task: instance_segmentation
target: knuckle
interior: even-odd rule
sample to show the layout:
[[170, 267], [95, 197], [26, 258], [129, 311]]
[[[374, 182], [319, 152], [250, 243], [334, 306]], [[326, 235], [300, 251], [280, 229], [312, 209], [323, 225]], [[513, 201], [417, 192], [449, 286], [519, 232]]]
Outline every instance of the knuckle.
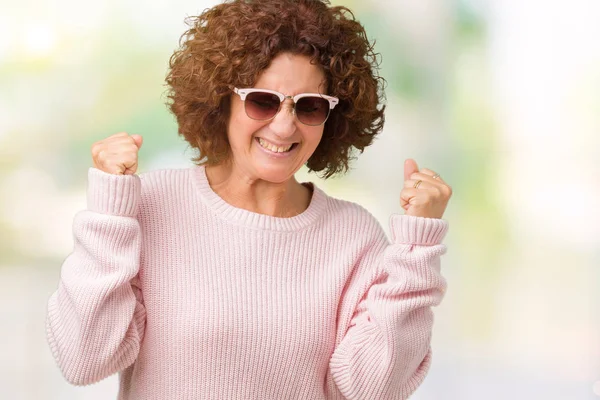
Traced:
[[118, 132], [108, 137], [107, 139], [113, 140], [113, 141], [118, 139], [122, 139], [128, 136], [129, 135], [125, 132]]

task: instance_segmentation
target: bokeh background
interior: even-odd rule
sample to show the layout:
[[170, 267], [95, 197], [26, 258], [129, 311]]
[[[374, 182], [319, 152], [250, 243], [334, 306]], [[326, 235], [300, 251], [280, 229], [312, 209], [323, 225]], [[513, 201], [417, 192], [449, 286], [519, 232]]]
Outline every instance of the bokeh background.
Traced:
[[[437, 170], [455, 191], [444, 218], [450, 222], [442, 268], [450, 286], [443, 304], [435, 309], [434, 362], [427, 379], [412, 398], [416, 400], [449, 399], [471, 400], [494, 399], [600, 400], [600, 7], [598, 0], [545, 1], [491, 0], [338, 0], [333, 3], [347, 5], [364, 25], [382, 57], [381, 74], [387, 81], [387, 125], [377, 141], [359, 156], [347, 176], [326, 182], [301, 170], [299, 179], [315, 181], [331, 195], [358, 202], [368, 208], [389, 232], [388, 219], [392, 212], [401, 212], [397, 198], [402, 187], [404, 158], [415, 158], [421, 167]], [[209, 0], [109, 0], [94, 2], [67, 0], [0, 1], [0, 399], [116, 399], [117, 376], [84, 388], [70, 386], [61, 376], [46, 343], [44, 325], [47, 299], [57, 287], [61, 264], [73, 248], [72, 219], [84, 207], [91, 144], [120, 131], [141, 134], [145, 138], [140, 154], [140, 171], [191, 166], [192, 152], [178, 136], [176, 124], [164, 105], [166, 64], [186, 26], [183, 19], [217, 3]]]

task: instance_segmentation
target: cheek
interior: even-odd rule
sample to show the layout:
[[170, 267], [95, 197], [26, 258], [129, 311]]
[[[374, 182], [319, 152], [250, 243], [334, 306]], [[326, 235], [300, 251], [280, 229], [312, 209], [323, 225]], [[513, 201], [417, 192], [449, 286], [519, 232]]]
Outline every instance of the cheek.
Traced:
[[228, 127], [230, 131], [234, 132], [242, 127], [246, 117], [242, 101], [234, 101], [231, 103]]
[[251, 144], [252, 137], [265, 125], [265, 123], [252, 120], [246, 116], [243, 109], [241, 111], [232, 109], [232, 111], [228, 125], [228, 132], [227, 132], [230, 144], [234, 148], [247, 148], [249, 143]]
[[323, 128], [320, 128], [320, 129], [313, 132], [310, 132], [311, 141], [311, 145], [315, 150], [319, 144], [323, 137]]

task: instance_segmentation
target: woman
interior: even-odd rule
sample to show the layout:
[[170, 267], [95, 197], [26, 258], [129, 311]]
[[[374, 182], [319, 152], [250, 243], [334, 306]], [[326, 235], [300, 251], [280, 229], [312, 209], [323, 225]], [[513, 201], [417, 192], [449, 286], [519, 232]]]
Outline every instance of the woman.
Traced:
[[120, 399], [405, 399], [419, 386], [428, 371], [431, 354], [432, 307], [440, 303], [446, 284], [439, 271], [447, 222], [441, 219], [452, 190], [438, 175], [408, 159], [405, 165], [405, 185], [399, 200], [406, 213], [391, 215], [391, 243], [373, 216], [359, 205], [329, 197], [312, 182], [299, 183], [293, 176], [303, 164], [327, 177], [346, 171], [352, 148], [362, 151], [382, 128], [381, 80], [375, 73], [375, 56], [363, 29], [347, 9], [312, 0], [238, 1], [218, 5], [195, 18], [171, 60], [168, 77], [170, 108], [178, 120], [179, 133], [200, 153], [193, 168], [154, 171], [135, 176], [142, 136], [119, 133], [92, 145], [93, 167], [88, 170], [88, 207], [74, 219], [75, 248], [63, 263], [59, 286], [48, 302], [47, 330], [50, 347], [66, 379], [79, 386], [93, 383], [120, 372]]

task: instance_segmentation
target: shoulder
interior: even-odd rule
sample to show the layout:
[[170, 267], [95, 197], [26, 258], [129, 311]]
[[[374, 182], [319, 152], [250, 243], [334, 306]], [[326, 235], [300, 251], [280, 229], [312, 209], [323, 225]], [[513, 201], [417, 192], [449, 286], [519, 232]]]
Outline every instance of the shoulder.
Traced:
[[350, 233], [356, 237], [360, 237], [369, 241], [374, 239], [377, 240], [385, 240], [386, 236], [382, 226], [372, 213], [363, 206], [355, 202], [338, 198], [325, 194], [327, 202], [327, 211], [325, 217], [326, 221], [342, 231]]
[[329, 210], [333, 218], [344, 218], [366, 220], [373, 222], [376, 220], [372, 214], [363, 206], [355, 202], [334, 197], [330, 195], [326, 195]]
[[173, 184], [177, 182], [182, 178], [190, 177], [193, 173], [195, 168], [193, 167], [188, 167], [186, 168], [178, 168], [160, 169], [148, 171], [143, 172], [139, 174], [140, 179], [142, 182], [149, 183], [160, 182]]
[[195, 168], [193, 167], [187, 167], [189, 168], [163, 169], [148, 171], [138, 174], [142, 185], [142, 194], [153, 195], [164, 194], [174, 189], [178, 190], [189, 185], [192, 182]]
[[141, 193], [140, 204], [141, 208], [146, 209], [150, 208], [155, 210], [159, 209], [166, 210], [171, 208], [170, 206], [180, 206], [191, 203], [189, 197], [193, 196], [194, 191], [193, 187], [195, 168], [192, 166], [187, 168], [164, 169], [148, 171], [139, 174], [139, 178], [141, 182]]

